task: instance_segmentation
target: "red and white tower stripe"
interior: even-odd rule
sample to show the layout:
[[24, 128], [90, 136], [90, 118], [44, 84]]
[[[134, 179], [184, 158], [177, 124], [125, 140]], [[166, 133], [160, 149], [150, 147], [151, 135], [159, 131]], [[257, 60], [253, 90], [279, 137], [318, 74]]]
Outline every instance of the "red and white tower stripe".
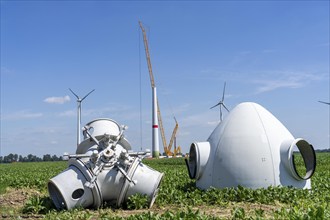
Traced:
[[152, 157], [154, 158], [158, 158], [159, 156], [159, 136], [158, 121], [157, 108], [158, 110], [156, 87], [153, 87], [152, 90], [152, 100], [153, 98], [152, 107]]

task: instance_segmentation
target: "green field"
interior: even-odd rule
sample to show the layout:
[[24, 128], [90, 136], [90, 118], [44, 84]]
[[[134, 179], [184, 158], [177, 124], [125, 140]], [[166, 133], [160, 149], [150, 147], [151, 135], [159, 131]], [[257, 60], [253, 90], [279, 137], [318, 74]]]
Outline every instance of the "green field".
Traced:
[[146, 198], [140, 195], [132, 197], [122, 209], [115, 209], [106, 205], [98, 210], [88, 209], [76, 209], [68, 211], [56, 211], [48, 195], [47, 188], [47, 181], [68, 167], [66, 162], [40, 162], [0, 164], [0, 218], [15, 219], [23, 218], [28, 219], [42, 218], [55, 219], [330, 219], [330, 153], [318, 153], [316, 171], [312, 179], [312, 191], [282, 187], [270, 187], [266, 189], [251, 190], [242, 187], [221, 189], [211, 189], [204, 191], [197, 189], [193, 180], [189, 179], [183, 158], [144, 160], [144, 163], [165, 174], [158, 196], [154, 205], [150, 210], [146, 208]]

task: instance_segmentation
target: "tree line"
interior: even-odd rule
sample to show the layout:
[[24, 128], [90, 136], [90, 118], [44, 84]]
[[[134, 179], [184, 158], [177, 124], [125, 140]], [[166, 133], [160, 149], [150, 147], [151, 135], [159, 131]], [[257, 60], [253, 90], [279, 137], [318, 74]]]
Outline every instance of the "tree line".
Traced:
[[9, 155], [5, 156], [0, 156], [0, 163], [4, 163], [21, 162], [33, 162], [52, 161], [62, 161], [63, 159], [63, 157], [61, 156], [59, 157], [55, 155], [53, 155], [47, 154], [42, 156], [44, 157], [41, 158], [31, 154], [27, 154], [29, 155], [22, 157], [24, 156], [20, 155], [11, 153]]

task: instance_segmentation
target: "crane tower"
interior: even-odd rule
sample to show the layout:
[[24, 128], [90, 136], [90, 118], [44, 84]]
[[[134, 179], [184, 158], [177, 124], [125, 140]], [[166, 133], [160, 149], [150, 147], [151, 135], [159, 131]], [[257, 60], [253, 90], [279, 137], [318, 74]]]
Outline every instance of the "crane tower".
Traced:
[[[169, 146], [167, 145], [161, 114], [158, 99], [156, 93], [156, 88], [153, 73], [152, 68], [149, 51], [147, 38], [145, 30], [141, 22], [139, 20], [139, 25], [141, 29], [142, 30], [144, 43], [145, 51], [148, 67], [150, 79], [152, 90], [152, 98], [153, 102], [152, 107], [152, 120], [153, 124], [152, 137], [153, 137], [152, 144], [152, 156], [154, 157], [158, 157], [159, 155], [159, 150], [158, 131], [158, 127], [160, 128], [162, 140], [163, 145], [166, 156], [173, 156], [173, 153], [171, 152], [171, 148], [176, 135], [176, 133], [178, 129], [178, 124], [175, 118], [176, 125], [172, 133], [172, 135]], [[175, 147], [174, 157], [176, 154], [177, 149]], [[178, 150], [181, 151], [179, 146]]]

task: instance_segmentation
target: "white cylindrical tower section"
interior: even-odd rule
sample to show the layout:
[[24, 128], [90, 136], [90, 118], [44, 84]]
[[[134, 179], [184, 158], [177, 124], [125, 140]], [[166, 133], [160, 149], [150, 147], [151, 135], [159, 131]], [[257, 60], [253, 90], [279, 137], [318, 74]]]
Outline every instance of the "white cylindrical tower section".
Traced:
[[157, 109], [158, 111], [157, 98], [156, 87], [153, 87], [152, 90], [152, 157], [154, 158], [158, 158], [159, 156], [159, 141], [158, 122]]
[[196, 179], [196, 180], [200, 179], [203, 174], [205, 168], [209, 158], [210, 150], [210, 143], [208, 142], [194, 142], [196, 143], [192, 143], [190, 148], [189, 155], [189, 160], [186, 160], [186, 162], [190, 178], [192, 179]]

